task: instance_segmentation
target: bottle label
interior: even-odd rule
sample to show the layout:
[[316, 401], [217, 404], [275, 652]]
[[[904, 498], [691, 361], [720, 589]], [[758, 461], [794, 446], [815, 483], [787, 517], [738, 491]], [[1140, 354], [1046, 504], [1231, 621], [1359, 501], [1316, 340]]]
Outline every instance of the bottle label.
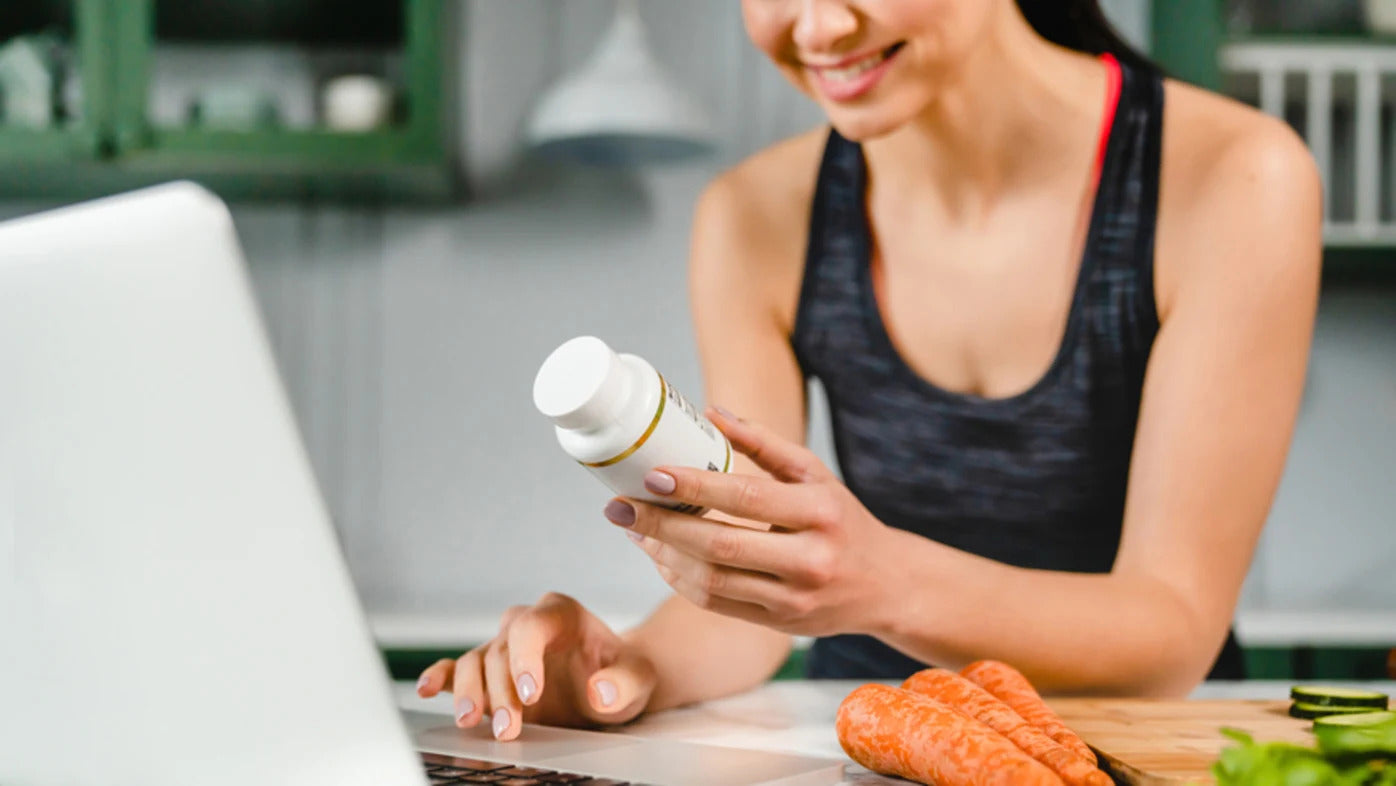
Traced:
[[617, 455], [601, 461], [583, 464], [605, 483], [620, 494], [696, 515], [705, 509], [690, 505], [675, 505], [672, 501], [644, 492], [643, 477], [658, 466], [687, 466], [717, 472], [729, 472], [731, 467], [731, 446], [725, 436], [688, 400], [659, 374], [661, 394], [656, 411], [648, 427], [634, 443]]
[[[668, 400], [680, 408], [682, 412], [712, 440], [725, 440], [725, 436], [720, 436], [716, 428], [706, 417], [702, 416], [695, 406], [673, 386], [667, 384], [661, 373], [660, 380]], [[719, 468], [710, 464], [710, 469], [715, 471]]]

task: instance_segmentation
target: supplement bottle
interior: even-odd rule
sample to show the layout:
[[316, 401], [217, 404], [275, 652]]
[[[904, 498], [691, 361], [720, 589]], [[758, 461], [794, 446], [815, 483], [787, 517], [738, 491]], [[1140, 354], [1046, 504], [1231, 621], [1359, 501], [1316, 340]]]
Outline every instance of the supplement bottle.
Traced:
[[671, 507], [685, 512], [700, 513], [701, 509], [691, 506], [676, 505], [645, 490], [643, 477], [659, 466], [684, 466], [727, 473], [731, 467], [731, 447], [724, 435], [646, 361], [632, 354], [618, 354], [597, 337], [583, 336], [568, 341], [549, 354], [535, 378], [533, 393], [536, 408], [554, 421], [557, 439], [565, 451], [619, 495]]

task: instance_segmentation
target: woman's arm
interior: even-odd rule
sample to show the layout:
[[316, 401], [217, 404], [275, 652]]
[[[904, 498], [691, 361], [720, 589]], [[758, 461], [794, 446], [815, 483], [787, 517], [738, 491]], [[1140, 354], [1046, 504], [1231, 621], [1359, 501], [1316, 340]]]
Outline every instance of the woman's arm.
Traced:
[[[1203, 677], [1223, 641], [1252, 552], [1279, 480], [1300, 399], [1317, 296], [1321, 225], [1320, 185], [1309, 153], [1288, 128], [1260, 120], [1207, 160], [1187, 163], [1198, 182], [1165, 178], [1159, 245], [1161, 326], [1147, 371], [1132, 462], [1120, 550], [1112, 573], [1096, 575], [1021, 569], [971, 555], [879, 523], [809, 452], [762, 428], [718, 418], [729, 438], [781, 481], [670, 469], [675, 498], [778, 524], [777, 532], [740, 532], [639, 504], [635, 529], [648, 536], [645, 549], [707, 608], [800, 634], [866, 632], [921, 660], [952, 668], [985, 656], [1014, 663], [1045, 690], [1160, 695], [1183, 695]], [[677, 554], [695, 554], [696, 564], [675, 559]], [[655, 477], [655, 492], [672, 481]]]
[[[768, 153], [716, 180], [701, 197], [695, 214], [690, 270], [691, 305], [708, 401], [750, 412], [786, 440], [803, 443], [806, 425], [804, 382], [787, 338], [802, 267], [791, 255], [803, 251], [797, 210], [780, 197], [802, 198], [798, 194], [772, 195], [765, 205], [759, 195], [771, 192], [768, 173], [788, 168], [790, 161], [772, 161]], [[768, 679], [782, 665], [792, 646], [789, 634], [699, 608], [680, 594], [669, 598], [647, 621], [626, 636], [640, 647], [654, 664], [660, 678], [648, 709], [653, 710], [738, 692]], [[735, 454], [734, 473], [765, 475], [747, 456]], [[774, 156], [787, 156], [794, 151], [777, 149]]]

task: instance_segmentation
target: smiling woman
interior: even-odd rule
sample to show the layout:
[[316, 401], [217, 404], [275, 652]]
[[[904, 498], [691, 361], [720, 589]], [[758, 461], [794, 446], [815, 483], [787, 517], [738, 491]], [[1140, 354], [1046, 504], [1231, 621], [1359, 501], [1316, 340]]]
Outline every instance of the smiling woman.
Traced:
[[[830, 124], [760, 152], [715, 180], [697, 204], [691, 253], [691, 297], [709, 399], [743, 415], [710, 412], [737, 452], [731, 475], [660, 466], [644, 478], [650, 495], [711, 511], [701, 518], [633, 499], [612, 500], [604, 514], [632, 535], [676, 594], [639, 627], [620, 635], [563, 595], [507, 611], [494, 641], [422, 673], [420, 693], [454, 692], [461, 726], [490, 714], [497, 737], [517, 736], [521, 722], [606, 723], [747, 688], [771, 676], [786, 657], [793, 634], [817, 637], [807, 663], [811, 676], [901, 679], [929, 664], [955, 669], [981, 658], [1010, 662], [1044, 691], [1180, 696], [1206, 675], [1240, 676], [1230, 624], [1237, 594], [1281, 472], [1301, 392], [1318, 282], [1320, 222], [1319, 180], [1303, 143], [1284, 125], [1217, 96], [1168, 80], [1111, 32], [1095, 3], [1084, 0], [744, 0], [748, 34], [788, 79], [822, 108]], [[815, 376], [827, 390], [842, 481], [805, 449], [805, 381]]]

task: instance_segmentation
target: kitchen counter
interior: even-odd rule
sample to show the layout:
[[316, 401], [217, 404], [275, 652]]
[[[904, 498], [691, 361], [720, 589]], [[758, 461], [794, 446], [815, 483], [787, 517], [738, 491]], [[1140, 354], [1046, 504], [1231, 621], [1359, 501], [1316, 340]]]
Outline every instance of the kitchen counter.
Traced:
[[[864, 681], [776, 681], [740, 695], [647, 716], [623, 729], [628, 734], [754, 749], [768, 750], [838, 758], [845, 758], [834, 732], [833, 723], [838, 705], [847, 694]], [[1276, 681], [1206, 682], [1193, 693], [1191, 698], [1258, 699], [1287, 699], [1291, 683]], [[395, 685], [399, 704], [402, 708], [450, 715], [449, 696], [424, 700], [416, 696], [413, 683], [401, 682]], [[877, 776], [850, 764], [847, 784], [890, 784], [906, 782]], [[1369, 688], [1396, 695], [1396, 682], [1349, 683], [1329, 682], [1324, 684]]]
[[[1396, 646], [1396, 611], [1312, 610], [1240, 609], [1235, 617], [1237, 636], [1243, 645], [1249, 647], [1327, 646], [1364, 646], [1383, 647]], [[369, 615], [369, 624], [379, 645], [391, 649], [457, 649], [467, 642], [485, 641], [498, 633], [498, 613], [478, 615], [460, 614], [374, 612]], [[644, 615], [606, 612], [599, 615], [618, 630], [628, 629], [642, 621]]]

